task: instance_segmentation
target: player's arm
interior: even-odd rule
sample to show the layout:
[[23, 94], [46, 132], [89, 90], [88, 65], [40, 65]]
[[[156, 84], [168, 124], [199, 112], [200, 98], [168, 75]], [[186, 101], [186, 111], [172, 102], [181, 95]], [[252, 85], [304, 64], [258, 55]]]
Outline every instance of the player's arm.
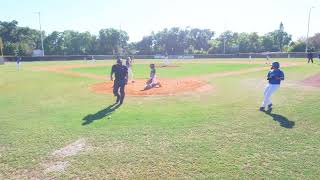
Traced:
[[281, 70], [281, 74], [279, 78], [281, 79], [279, 80], [284, 80], [285, 79], [284, 74]]
[[269, 71], [267, 75], [267, 80], [268, 80], [272, 79], [270, 71]]
[[113, 81], [113, 74], [115, 73], [114, 70], [115, 72], [114, 67], [113, 65], [112, 68], [110, 75], [110, 80]]

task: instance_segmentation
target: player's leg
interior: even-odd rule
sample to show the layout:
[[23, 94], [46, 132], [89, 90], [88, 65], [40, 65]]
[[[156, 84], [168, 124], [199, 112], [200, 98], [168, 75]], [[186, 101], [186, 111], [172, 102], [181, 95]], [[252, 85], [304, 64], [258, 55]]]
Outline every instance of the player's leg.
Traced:
[[266, 92], [265, 97], [265, 101], [263, 105], [263, 107], [266, 107], [267, 105], [269, 111], [270, 110], [272, 109], [272, 105], [271, 98], [272, 94], [281, 86], [279, 85], [269, 85], [268, 91]]
[[269, 95], [270, 84], [268, 84], [265, 89], [264, 92], [264, 100], [262, 102], [262, 106], [261, 104], [260, 110], [263, 111], [269, 101], [268, 93]]
[[152, 82], [151, 78], [150, 80], [149, 78], [145, 84], [145, 88], [143, 89], [147, 90], [145, 89], [150, 89], [150, 86]]
[[122, 82], [120, 85], [120, 104], [122, 104], [124, 100], [125, 96], [125, 82]]
[[119, 91], [118, 93], [120, 87], [120, 83], [118, 81], [114, 81], [113, 91], [114, 95], [115, 97], [116, 95], [117, 100], [116, 98], [116, 102], [117, 104], [120, 100], [120, 98]]
[[128, 73], [130, 77], [130, 81], [133, 82], [134, 82], [133, 75], [133, 73], [132, 68], [128, 68]]
[[17, 65], [18, 67], [18, 71], [20, 71], [21, 66], [21, 62], [20, 61]]

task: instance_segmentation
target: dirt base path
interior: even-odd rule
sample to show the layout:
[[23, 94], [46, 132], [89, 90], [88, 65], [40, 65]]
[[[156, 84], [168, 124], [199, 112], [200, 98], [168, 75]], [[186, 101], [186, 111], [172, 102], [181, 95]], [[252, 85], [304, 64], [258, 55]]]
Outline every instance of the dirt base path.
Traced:
[[310, 86], [316, 87], [320, 87], [320, 74], [318, 74], [313, 76], [312, 76], [308, 78], [303, 81], [303, 84]]

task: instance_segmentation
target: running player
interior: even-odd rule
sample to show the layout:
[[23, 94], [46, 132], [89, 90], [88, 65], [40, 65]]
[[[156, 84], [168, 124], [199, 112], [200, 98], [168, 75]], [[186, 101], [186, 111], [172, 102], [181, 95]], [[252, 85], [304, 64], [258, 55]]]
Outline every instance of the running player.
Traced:
[[268, 107], [268, 111], [270, 112], [272, 111], [272, 107], [273, 105], [270, 99], [272, 95], [280, 86], [281, 81], [284, 80], [284, 74], [280, 69], [279, 70], [280, 66], [279, 62], [273, 62], [271, 65], [271, 69], [268, 73], [267, 75], [267, 79], [269, 82], [264, 92], [264, 99], [261, 106], [259, 110], [261, 111], [265, 111], [265, 107], [267, 106]]
[[[112, 68], [110, 78], [112, 82], [113, 80], [113, 73], [115, 76], [113, 88], [113, 92], [116, 97], [117, 97], [116, 102], [122, 104], [124, 100], [125, 96], [125, 86], [127, 83], [128, 70], [126, 66], [122, 65], [122, 61], [119, 57], [117, 60], [117, 64], [113, 65]], [[120, 90], [120, 95], [119, 92], [119, 88]]]

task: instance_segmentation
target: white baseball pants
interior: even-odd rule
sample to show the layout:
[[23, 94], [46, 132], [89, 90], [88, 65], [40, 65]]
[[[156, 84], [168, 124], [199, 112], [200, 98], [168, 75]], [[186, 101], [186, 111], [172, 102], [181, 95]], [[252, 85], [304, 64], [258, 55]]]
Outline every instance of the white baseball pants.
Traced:
[[265, 107], [271, 104], [272, 102], [271, 103], [271, 98], [272, 94], [281, 86], [278, 84], [268, 84], [265, 89], [264, 94], [264, 99], [262, 103], [261, 107]]

